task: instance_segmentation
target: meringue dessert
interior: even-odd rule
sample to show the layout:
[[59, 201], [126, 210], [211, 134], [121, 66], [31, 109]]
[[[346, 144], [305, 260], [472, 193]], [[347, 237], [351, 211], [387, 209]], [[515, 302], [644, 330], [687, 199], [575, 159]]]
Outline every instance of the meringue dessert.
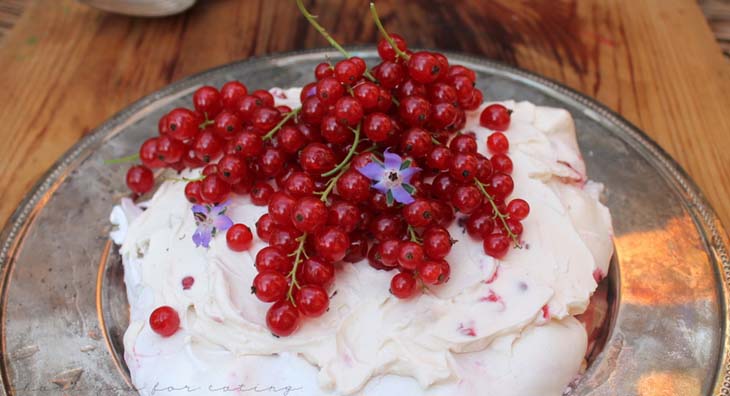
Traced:
[[[374, 268], [367, 260], [335, 263], [336, 278], [328, 287], [329, 307], [319, 318], [302, 320], [294, 334], [277, 338], [267, 326], [267, 305], [251, 293], [257, 252], [269, 245], [254, 232], [250, 248], [240, 252], [228, 248], [225, 232], [212, 235], [206, 249], [191, 240], [198, 227], [192, 203], [186, 199], [186, 180], [199, 180], [203, 168], [187, 169], [161, 183], [150, 199], [137, 204], [126, 198], [110, 213], [115, 227], [112, 235], [123, 261], [131, 318], [124, 337], [125, 359], [133, 382], [141, 395], [190, 395], [243, 394], [320, 396], [368, 395], [449, 396], [560, 396], [585, 367], [588, 339], [585, 327], [575, 316], [585, 312], [598, 283], [607, 273], [613, 252], [611, 216], [599, 199], [603, 186], [589, 180], [577, 142], [573, 119], [567, 110], [537, 106], [528, 102], [503, 101], [498, 103], [511, 111], [509, 127], [501, 132], [508, 137], [515, 196], [529, 202], [530, 214], [524, 219], [519, 248], [512, 248], [500, 259], [486, 254], [482, 242], [471, 237], [464, 228], [466, 215], [457, 212], [447, 228], [454, 243], [445, 259], [450, 265], [450, 279], [441, 285], [420, 285], [412, 298], [398, 299], [387, 289], [395, 272]], [[231, 221], [253, 227], [268, 207], [253, 205], [250, 195], [231, 195], [225, 214]], [[473, 132], [479, 153], [488, 157], [487, 138], [495, 132], [480, 125], [480, 115], [491, 103], [467, 112], [463, 131]], [[179, 315], [179, 329], [163, 337], [150, 326], [151, 313], [161, 306], [170, 307]], [[298, 108], [302, 89], [272, 90], [277, 105]]]

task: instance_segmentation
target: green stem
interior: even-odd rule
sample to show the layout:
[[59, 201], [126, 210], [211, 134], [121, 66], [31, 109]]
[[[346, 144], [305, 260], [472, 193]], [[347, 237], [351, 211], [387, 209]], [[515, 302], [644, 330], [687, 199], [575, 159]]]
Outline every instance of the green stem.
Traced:
[[328, 177], [337, 173], [345, 166], [347, 165], [355, 153], [358, 146], [360, 142], [360, 138], [361, 124], [357, 124], [359, 125], [353, 130], [354, 134], [354, 139], [351, 147], [346, 156], [336, 167], [329, 171], [322, 174], [322, 177]]
[[[311, 14], [306, 8], [301, 0], [296, 0], [296, 3], [299, 9], [302, 14], [308, 21], [330, 44], [334, 48], [340, 52], [343, 56], [349, 59], [353, 56], [348, 52], [327, 32], [325, 28], [320, 25], [317, 21], [317, 17]], [[364, 76], [373, 82], [377, 81], [372, 75], [369, 70], [365, 69]]]
[[321, 196], [320, 198], [323, 202], [327, 203], [329, 194], [331, 193], [340, 177], [350, 168], [350, 164], [348, 163], [340, 169], [338, 174], [327, 181], [326, 187], [323, 191], [314, 193]]
[[507, 232], [507, 234], [514, 243], [517, 248], [521, 247], [519, 240], [517, 235], [512, 232], [506, 221], [508, 216], [502, 213], [501, 212], [495, 202], [493, 197], [487, 192], [485, 187], [483, 183], [476, 179], [474, 179], [475, 184], [487, 199], [492, 207], [495, 216], [499, 218], [505, 231]]
[[378, 15], [375, 4], [374, 2], [370, 2], [370, 10], [375, 23], [379, 30], [386, 40], [391, 46], [398, 56], [406, 60], [407, 60], [411, 57], [400, 49], [392, 38], [387, 32], [384, 27]]
[[299, 113], [301, 109], [301, 106], [291, 111], [273, 128], [265, 135], [261, 138], [264, 141], [271, 139], [288, 121]]
[[184, 177], [180, 178], [176, 178], [170, 177], [164, 178], [165, 181], [184, 182], [191, 182], [200, 181], [204, 180], [206, 176], [202, 175], [201, 176], [194, 178], [188, 178]]
[[295, 285], [299, 289], [300, 287], [297, 281], [296, 276], [297, 271], [298, 267], [302, 260], [302, 255], [307, 255], [304, 251], [305, 243], [307, 238], [307, 234], [305, 233], [298, 237], [299, 244], [295, 253], [295, 258], [293, 267], [288, 276], [291, 280], [291, 281], [287, 295], [287, 298], [296, 306], [293, 294]]
[[408, 225], [408, 232], [410, 240], [411, 241], [420, 244], [422, 244], [422, 241], [417, 234], [414, 228], [410, 225]]
[[105, 159], [104, 164], [110, 165], [115, 164], [129, 163], [137, 161], [139, 159], [139, 155], [140, 154], [136, 153], [131, 155], [119, 158], [112, 159], [106, 160]]

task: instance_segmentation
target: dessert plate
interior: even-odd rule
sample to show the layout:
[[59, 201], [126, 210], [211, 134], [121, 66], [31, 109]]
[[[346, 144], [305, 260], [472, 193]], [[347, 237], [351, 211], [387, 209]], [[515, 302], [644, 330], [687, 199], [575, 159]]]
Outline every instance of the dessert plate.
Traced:
[[[606, 184], [604, 201], [613, 213], [616, 252], [607, 282], [610, 316], [597, 349], [592, 352], [586, 372], [571, 388], [570, 395], [614, 396], [641, 395], [730, 396], [730, 365], [727, 336], [730, 271], [727, 234], [695, 185], [671, 158], [638, 129], [593, 100], [544, 78], [484, 59], [446, 53], [453, 63], [464, 63], [479, 74], [478, 84], [488, 100], [514, 99], [569, 109], [575, 119], [578, 137], [591, 179]], [[126, 166], [105, 165], [103, 160], [135, 153], [141, 142], [156, 132], [158, 118], [172, 108], [189, 102], [194, 90], [203, 84], [220, 85], [226, 80], [241, 79], [251, 88], [300, 86], [312, 78], [310, 70], [326, 56], [338, 59], [338, 54], [327, 49], [257, 58], [220, 67], [178, 82], [140, 100], [110, 119], [71, 149], [27, 196], [0, 234], [0, 266], [3, 276], [1, 321], [0, 395], [43, 394], [135, 395], [123, 358], [122, 337], [127, 325], [128, 311], [120, 260], [107, 236], [111, 228], [108, 217], [112, 207], [127, 191], [124, 183]], [[352, 53], [374, 63], [377, 54], [372, 48], [354, 48]]]

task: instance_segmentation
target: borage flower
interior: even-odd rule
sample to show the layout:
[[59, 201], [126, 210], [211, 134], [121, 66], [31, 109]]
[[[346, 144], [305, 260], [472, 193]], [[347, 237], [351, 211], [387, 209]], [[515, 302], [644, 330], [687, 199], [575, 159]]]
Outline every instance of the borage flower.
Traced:
[[404, 161], [399, 155], [392, 153], [387, 148], [384, 153], [384, 160], [382, 162], [375, 158], [373, 162], [357, 169], [361, 173], [376, 183], [372, 187], [386, 195], [388, 206], [392, 205], [394, 201], [404, 204], [409, 204], [414, 202], [413, 194], [415, 193], [415, 187], [409, 183], [412, 177], [422, 169], [411, 166], [412, 162], [410, 159]]
[[192, 210], [195, 220], [197, 228], [192, 238], [197, 248], [201, 246], [208, 248], [211, 240], [220, 231], [226, 231], [233, 225], [233, 221], [225, 214], [230, 201], [225, 202], [216, 206], [206, 205], [193, 205]]

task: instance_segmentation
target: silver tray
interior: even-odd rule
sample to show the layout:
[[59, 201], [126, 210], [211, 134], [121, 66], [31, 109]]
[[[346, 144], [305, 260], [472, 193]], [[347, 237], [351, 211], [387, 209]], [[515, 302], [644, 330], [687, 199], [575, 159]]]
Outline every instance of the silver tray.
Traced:
[[[465, 64], [479, 73], [479, 85], [489, 100], [514, 98], [544, 105], [567, 108], [574, 116], [590, 178], [606, 184], [605, 201], [613, 213], [616, 253], [612, 272], [608, 278], [610, 317], [600, 348], [594, 352], [584, 377], [573, 387], [572, 395], [642, 395], [730, 396], [730, 363], [728, 359], [727, 314], [730, 268], [727, 233], [695, 185], [671, 158], [638, 129], [593, 100], [544, 78], [484, 59], [448, 53], [453, 62]], [[126, 166], [105, 166], [102, 160], [133, 154], [144, 139], [155, 133], [158, 117], [178, 105], [189, 105], [192, 92], [202, 84], [221, 85], [225, 80], [240, 79], [253, 88], [300, 86], [312, 78], [312, 67], [326, 56], [338, 58], [333, 51], [320, 50], [269, 56], [223, 66], [170, 85], [123, 110], [75, 145], [34, 188], [11, 218], [0, 235], [0, 268], [3, 274], [1, 323], [2, 349], [0, 395], [134, 395], [123, 358], [122, 338], [128, 314], [120, 261], [108, 239], [110, 209], [125, 193], [124, 178]], [[370, 48], [354, 48], [354, 53], [374, 63], [375, 52]]]

